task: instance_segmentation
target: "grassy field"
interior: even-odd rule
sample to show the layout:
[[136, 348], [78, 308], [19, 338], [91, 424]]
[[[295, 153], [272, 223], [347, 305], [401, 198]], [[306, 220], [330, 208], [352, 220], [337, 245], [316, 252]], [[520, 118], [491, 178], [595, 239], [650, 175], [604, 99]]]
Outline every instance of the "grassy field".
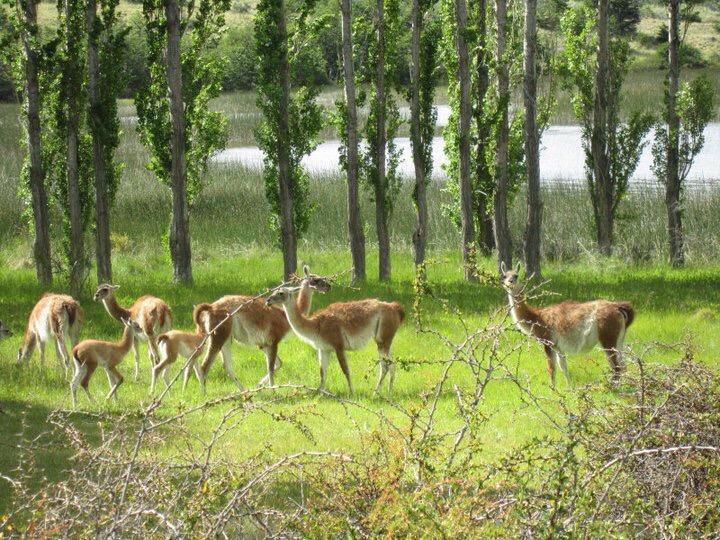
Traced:
[[[621, 262], [605, 261], [601, 264], [549, 265], [545, 276], [551, 281], [542, 288], [563, 298], [588, 299], [598, 297], [632, 300], [639, 314], [627, 337], [627, 345], [637, 353], [650, 348], [645, 362], [672, 362], [682, 356], [680, 342], [691, 343], [698, 360], [714, 366], [720, 350], [716, 314], [720, 304], [720, 279], [717, 267], [691, 268], [676, 272], [660, 267], [629, 267]], [[366, 436], [379, 426], [374, 411], [381, 411], [403, 427], [408, 419], [371, 392], [375, 377], [376, 355], [373, 345], [349, 357], [359, 405], [369, 410], [351, 407], [348, 413], [337, 401], [310, 393], [273, 401], [267, 393], [269, 413], [249, 415], [222, 440], [221, 453], [233, 459], [245, 459], [260, 453], [275, 457], [305, 449], [357, 452]], [[277, 253], [249, 248], [232, 256], [213, 257], [195, 264], [196, 284], [190, 288], [173, 286], [163, 265], [144, 257], [115, 256], [116, 281], [122, 285], [118, 297], [123, 305], [143, 293], [153, 293], [167, 300], [173, 309], [176, 328], [189, 328], [192, 303], [211, 300], [227, 293], [254, 293], [276, 284], [281, 261]], [[45, 370], [41, 370], [36, 356], [30, 364], [19, 368], [14, 361], [21, 337], [14, 337], [0, 343], [0, 401], [3, 411], [0, 433], [6, 451], [0, 452], [0, 473], [11, 475], [21, 456], [10, 450], [22, 438], [33, 437], [47, 428], [46, 417], [55, 408], [67, 409], [71, 405], [68, 386], [52, 353]], [[491, 418], [486, 434], [486, 459], [496, 458], [521, 443], [550, 432], [551, 424], [537, 411], [523, 407], [519, 390], [500, 376], [490, 383], [480, 409]], [[451, 354], [436, 336], [419, 332], [410, 316], [394, 341], [394, 355], [408, 367], [398, 370], [393, 399], [407, 409], [420, 405], [420, 396], [431, 390], [441, 371], [439, 362]], [[471, 330], [498, 319], [506, 298], [496, 283], [469, 285], [462, 282], [458, 258], [454, 253], [437, 254], [428, 272], [435, 295], [457, 307]], [[143, 351], [141, 380], [133, 381], [131, 356], [119, 368], [126, 378], [116, 403], [105, 403], [101, 398], [107, 388], [104, 375], [99, 371], [89, 385], [99, 403], [91, 405], [80, 395], [80, 409], [72, 418], [78, 428], [91, 434], [114, 417], [148, 404], [149, 361]], [[334, 301], [372, 296], [402, 302], [410, 314], [413, 301], [412, 270], [407, 251], [394, 258], [394, 281], [382, 284], [372, 281], [356, 290], [337, 285], [328, 295], [315, 297], [316, 308]], [[28, 311], [41, 293], [30, 270], [8, 270], [0, 270], [0, 307], [3, 319], [20, 336]], [[557, 396], [550, 391], [542, 352], [536, 343], [513, 349], [526, 340], [508, 326], [500, 347], [512, 352], [509, 368], [529, 377], [531, 388], [548, 401], [550, 409], [559, 413]], [[290, 335], [280, 346], [282, 365], [276, 383], [315, 386], [319, 380], [316, 357], [309, 347]], [[600, 351], [571, 358], [570, 366], [577, 388], [589, 384], [594, 392], [615, 400], [622, 396], [603, 384], [609, 369]], [[121, 327], [90, 299], [91, 286], [81, 301], [87, 315], [82, 336], [118, 340]], [[248, 387], [256, 383], [265, 371], [261, 352], [234, 345], [234, 364], [237, 375]], [[464, 335], [458, 319], [432, 302], [425, 302], [424, 323], [454, 340], [461, 341]], [[303, 250], [301, 255], [317, 273], [329, 274], [348, 269], [349, 259], [344, 251]], [[203, 399], [193, 379], [184, 395], [175, 387], [159, 412], [159, 418], [172, 415], [181, 405], [200, 404]], [[58, 450], [43, 455], [39, 471], [51, 480], [62, 476], [71, 459], [58, 440]], [[220, 419], [223, 408], [190, 416], [185, 427], [201, 436]], [[452, 391], [439, 401], [438, 417], [441, 427], [450, 429], [458, 424]], [[217, 362], [208, 381], [208, 398], [219, 397], [233, 389]], [[297, 410], [312, 430], [313, 440], [291, 425], [276, 421], [270, 413], [287, 415]], [[329, 368], [328, 389], [348, 398], [344, 379], [335, 362]], [[166, 458], [183, 450], [167, 439], [154, 450]], [[463, 388], [469, 374], [461, 366], [451, 371], [451, 382]], [[112, 412], [100, 425], [93, 412]], [[564, 380], [559, 380], [560, 393], [572, 395]], [[0, 516], [8, 501], [0, 494]], [[482, 267], [490, 271], [493, 262], [485, 260]]]

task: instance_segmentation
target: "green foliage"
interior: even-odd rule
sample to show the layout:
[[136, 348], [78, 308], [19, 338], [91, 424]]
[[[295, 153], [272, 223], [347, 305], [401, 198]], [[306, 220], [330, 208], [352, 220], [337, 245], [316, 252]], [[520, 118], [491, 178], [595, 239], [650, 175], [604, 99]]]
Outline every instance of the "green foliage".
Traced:
[[[188, 199], [191, 204], [203, 187], [202, 181], [210, 156], [224, 146], [227, 138], [227, 120], [221, 113], [210, 109], [210, 100], [220, 95], [224, 61], [214, 54], [225, 22], [225, 14], [229, 8], [229, 0], [202, 0], [187, 5], [182, 22], [183, 45], [181, 53], [182, 79], [182, 97], [185, 107], [185, 135], [187, 175], [186, 187]], [[169, 186], [171, 160], [170, 137], [171, 130], [167, 79], [164, 57], [167, 35], [165, 5], [162, 0], [144, 0], [143, 8], [148, 50], [149, 82], [138, 91], [135, 100], [138, 116], [138, 131], [141, 140], [150, 153], [148, 168], [163, 183]]]
[[[272, 211], [270, 225], [280, 242], [280, 221], [279, 174], [278, 165], [281, 151], [288, 151], [290, 186], [296, 235], [300, 237], [307, 231], [315, 206], [310, 203], [309, 178], [301, 163], [302, 157], [312, 151], [318, 144], [318, 135], [322, 125], [322, 110], [316, 101], [318, 88], [300, 85], [291, 93], [288, 105], [288, 133], [281, 133], [283, 121], [280, 105], [283, 89], [280, 75], [286, 58], [290, 68], [303, 60], [302, 53], [308, 39], [313, 35], [322, 21], [308, 20], [316, 3], [312, 0], [303, 1], [295, 27], [289, 28], [285, 35], [280, 32], [281, 17], [291, 20], [282, 10], [285, 3], [281, 0], [261, 0], [257, 6], [254, 20], [257, 67], [257, 104], [263, 115], [263, 119], [255, 132], [259, 147], [264, 151], [264, 175], [266, 195]], [[279, 146], [282, 139], [286, 141], [287, 149], [281, 150]]]
[[[704, 131], [713, 116], [715, 92], [712, 82], [705, 76], [700, 76], [689, 83], [684, 82], [678, 92], [676, 99], [676, 109], [680, 121], [678, 134], [679, 140], [678, 158], [679, 164], [679, 176], [681, 187], [685, 181], [695, 158], [704, 145], [705, 141]], [[652, 170], [658, 180], [663, 183], [667, 180], [667, 150], [669, 142], [669, 130], [666, 117], [665, 123], [658, 123], [655, 127], [655, 135], [652, 147], [653, 161]]]

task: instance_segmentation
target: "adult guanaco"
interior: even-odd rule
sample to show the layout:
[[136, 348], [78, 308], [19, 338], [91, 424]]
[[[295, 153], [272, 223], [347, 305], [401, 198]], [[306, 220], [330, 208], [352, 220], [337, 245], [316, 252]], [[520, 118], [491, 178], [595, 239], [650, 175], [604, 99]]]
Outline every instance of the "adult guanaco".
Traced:
[[587, 302], [579, 302], [571, 300], [540, 308], [533, 307], [528, 304], [524, 292], [524, 287], [519, 280], [520, 264], [514, 269], [507, 270], [501, 263], [502, 285], [508, 294], [511, 316], [518, 329], [522, 332], [537, 339], [543, 345], [547, 360], [547, 367], [553, 388], [555, 384], [556, 367], [560, 368], [570, 385], [572, 383], [566, 360], [566, 355], [588, 351], [599, 343], [605, 353], [612, 370], [612, 381], [618, 383], [623, 366], [622, 361], [622, 349], [627, 328], [633, 323], [635, 312], [632, 303], [625, 301], [596, 300]]
[[362, 349], [372, 338], [378, 346], [380, 369], [375, 391], [378, 392], [388, 372], [388, 391], [392, 390], [396, 367], [392, 361], [390, 349], [397, 331], [404, 319], [404, 310], [398, 302], [384, 302], [374, 299], [338, 303], [334, 303], [310, 316], [298, 309], [296, 297], [298, 292], [298, 288], [281, 288], [268, 297], [266, 303], [271, 306], [282, 305], [291, 326], [296, 335], [317, 350], [320, 366], [320, 391], [325, 388], [327, 368], [331, 352], [335, 352], [341, 368], [347, 380], [349, 391], [353, 395], [353, 388], [345, 351]]
[[134, 379], [138, 380], [140, 359], [139, 350], [139, 341], [143, 339], [148, 341], [148, 350], [152, 365], [156, 364], [159, 357], [157, 349], [157, 336], [170, 330], [172, 326], [172, 313], [168, 305], [161, 299], [148, 295], [141, 296], [128, 308], [124, 308], [119, 305], [115, 297], [115, 292], [120, 285], [100, 284], [94, 295], [94, 301], [101, 301], [109, 315], [119, 321], [129, 319], [137, 322], [142, 331], [133, 337], [132, 345], [135, 361]]
[[66, 378], [70, 364], [67, 348], [66, 339], [70, 341], [71, 348], [76, 345], [83, 320], [84, 313], [79, 303], [69, 295], [47, 293], [41, 297], [30, 313], [22, 347], [18, 351], [17, 360], [19, 365], [25, 362], [32, 356], [36, 345], [39, 351], [41, 366], [44, 366], [45, 346], [50, 341], [54, 342], [56, 354], [63, 367]]
[[[273, 386], [275, 371], [282, 363], [277, 355], [279, 343], [290, 332], [290, 326], [282, 309], [266, 305], [264, 300], [247, 296], [233, 295], [223, 297], [211, 304], [199, 304], [195, 312], [198, 316], [204, 312], [209, 312], [204, 321], [206, 334], [213, 329], [230, 313], [237, 310], [234, 316], [211, 335], [205, 357], [201, 365], [200, 375], [204, 378], [216, 356], [220, 352], [226, 373], [241, 390], [243, 387], [232, 372], [231, 344], [233, 339], [243, 344], [260, 347], [266, 358], [266, 374], [258, 384], [268, 383]], [[326, 292], [330, 290], [330, 282], [322, 277], [311, 273], [307, 265], [303, 266], [303, 275], [297, 300], [298, 310], [308, 313], [311, 306], [313, 291]]]
[[106, 372], [110, 388], [106, 400], [116, 395], [117, 388], [122, 384], [124, 379], [117, 369], [118, 364], [122, 361], [129, 351], [136, 337], [140, 335], [143, 331], [136, 321], [123, 318], [124, 330], [121, 340], [117, 343], [97, 340], [85, 340], [76, 345], [72, 351], [75, 373], [71, 382], [71, 392], [73, 403], [73, 407], [77, 407], [77, 387], [82, 386], [90, 402], [94, 401], [88, 389], [88, 383], [97, 367], [102, 367]]
[[12, 337], [13, 333], [10, 328], [7, 327], [3, 322], [4, 321], [0, 321], [0, 340], [1, 340], [7, 337]]
[[[169, 386], [169, 376], [168, 372], [170, 365], [176, 361], [179, 355], [189, 360], [202, 344], [206, 334], [204, 328], [210, 324], [206, 320], [210, 315], [210, 311], [195, 305], [193, 312], [193, 319], [196, 324], [196, 332], [189, 332], [174, 330], [161, 334], [157, 339], [160, 358], [159, 362], [153, 366], [150, 393], [154, 393], [157, 375], [162, 374], [165, 384]], [[194, 371], [204, 393], [204, 379], [199, 372], [200, 368], [198, 360], [199, 353], [185, 366], [182, 389], [185, 390], [191, 370]]]

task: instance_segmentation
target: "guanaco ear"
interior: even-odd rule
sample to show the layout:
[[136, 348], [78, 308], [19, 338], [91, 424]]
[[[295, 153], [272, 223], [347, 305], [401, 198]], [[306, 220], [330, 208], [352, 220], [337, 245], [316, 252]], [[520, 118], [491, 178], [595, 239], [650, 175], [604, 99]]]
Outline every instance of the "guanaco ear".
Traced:
[[506, 273], [506, 267], [504, 261], [501, 261], [500, 264], [500, 269], [503, 274]]
[[304, 266], [303, 264], [303, 268], [304, 276], [309, 278], [310, 274], [309, 268], [307, 264], [306, 263]]
[[109, 285], [108, 287], [112, 290], [116, 290], [120, 288], [120, 285]]

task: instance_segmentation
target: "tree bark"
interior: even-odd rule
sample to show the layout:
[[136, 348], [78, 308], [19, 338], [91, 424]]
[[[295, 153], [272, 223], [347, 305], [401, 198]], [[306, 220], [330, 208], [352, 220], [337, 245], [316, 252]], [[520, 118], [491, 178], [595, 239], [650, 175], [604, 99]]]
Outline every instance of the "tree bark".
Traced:
[[379, 108], [377, 120], [377, 132], [375, 144], [375, 151], [373, 157], [378, 174], [375, 199], [376, 209], [376, 223], [379, 251], [379, 280], [384, 281], [389, 279], [391, 275], [390, 246], [388, 223], [388, 214], [386, 206], [386, 153], [387, 147], [386, 124], [385, 47], [384, 0], [377, 0], [378, 34], [378, 55], [376, 69], [376, 91]]
[[49, 213], [47, 195], [45, 187], [45, 173], [42, 157], [42, 146], [40, 116], [40, 93], [38, 75], [38, 56], [32, 40], [37, 32], [37, 6], [34, 0], [18, 0], [20, 12], [24, 14], [26, 28], [22, 32], [24, 59], [27, 130], [27, 141], [29, 157], [29, 179], [34, 225], [34, 239], [33, 248], [37, 280], [44, 288], [52, 283], [51, 250], [49, 232]]
[[420, 111], [420, 64], [421, 60], [420, 45], [421, 34], [423, 26], [423, 14], [420, 9], [419, 0], [413, 0], [412, 4], [411, 23], [412, 28], [411, 47], [410, 77], [411, 81], [410, 88], [411, 98], [410, 102], [411, 116], [411, 136], [415, 177], [414, 200], [416, 211], [415, 227], [412, 238], [414, 262], [416, 266], [423, 264], [425, 258], [427, 235], [428, 213], [426, 195], [426, 174], [424, 154], [424, 143], [422, 139]]
[[95, 188], [95, 213], [96, 220], [95, 227], [97, 279], [99, 283], [112, 283], [109, 202], [107, 172], [108, 164], [105, 159], [106, 151], [100, 134], [103, 127], [103, 121], [100, 109], [102, 105], [98, 89], [99, 65], [98, 54], [98, 34], [96, 26], [97, 16], [97, 0], [87, 0], [86, 17], [88, 29], [88, 49], [87, 53], [88, 73], [88, 90], [90, 105], [90, 120], [92, 131], [93, 157]]
[[477, 90], [475, 100], [475, 116], [477, 136], [476, 151], [476, 182], [477, 186], [475, 190], [476, 200], [478, 232], [478, 245], [482, 254], [486, 256], [490, 255], [495, 246], [493, 221], [491, 213], [487, 210], [491, 195], [489, 188], [491, 181], [490, 172], [485, 159], [485, 155], [490, 133], [485, 118], [485, 101], [489, 86], [489, 68], [487, 52], [487, 0], [478, 0], [477, 4], [478, 10], [477, 19], [478, 37], [476, 53]]
[[356, 282], [366, 280], [365, 245], [364, 233], [360, 215], [358, 164], [358, 142], [355, 76], [352, 39], [352, 15], [351, 0], [341, 0], [342, 26], [342, 45], [346, 118], [347, 140], [346, 158], [348, 190], [347, 195], [348, 229], [350, 249], [353, 265], [352, 281]]
[[676, 106], [676, 97], [678, 92], [680, 71], [679, 58], [679, 48], [680, 44], [679, 33], [679, 0], [669, 0], [668, 4], [669, 26], [669, 41], [668, 54], [669, 58], [667, 104], [668, 137], [666, 177], [666, 203], [668, 218], [668, 226], [670, 261], [673, 266], [682, 266], [684, 262], [684, 256], [681, 203], [681, 182], [679, 172], [679, 119]]
[[170, 99], [171, 131], [171, 165], [172, 217], [170, 236], [170, 248], [173, 265], [173, 277], [175, 282], [192, 283], [191, 250], [189, 224], [189, 213], [186, 188], [187, 176], [185, 149], [185, 126], [184, 107], [182, 95], [182, 86], [180, 8], [177, 0], [167, 0], [165, 5], [167, 24], [167, 75]]
[[80, 295], [85, 274], [85, 263], [84, 234], [82, 220], [82, 206], [79, 182], [79, 119], [80, 111], [79, 100], [82, 90], [82, 83], [79, 73], [79, 60], [71, 49], [78, 46], [71, 42], [75, 33], [72, 27], [72, 2], [77, 0], [65, 0], [66, 36], [66, 74], [64, 83], [67, 94], [66, 159], [67, 191], [70, 228], [70, 287], [73, 294]]
[[462, 256], [465, 280], [477, 280], [472, 257], [472, 246], [475, 240], [475, 232], [474, 228], [472, 186], [470, 176], [470, 126], [472, 110], [471, 105], [471, 82], [469, 68], [469, 55], [466, 37], [468, 18], [466, 0], [455, 0], [455, 6], [457, 26], [456, 49], [458, 56], [459, 113], [458, 137], [459, 147], [459, 177], [462, 244]]
[[280, 39], [281, 56], [278, 76], [281, 88], [280, 99], [278, 105], [279, 122], [277, 138], [278, 148], [278, 183], [280, 207], [280, 218], [284, 271], [284, 279], [288, 280], [297, 270], [297, 250], [292, 191], [292, 178], [290, 173], [289, 126], [290, 72], [288, 53], [288, 41], [286, 24], [285, 1], [281, 0], [280, 16], [278, 22], [278, 32]]
[[512, 264], [512, 247], [507, 212], [507, 202], [509, 186], [508, 167], [509, 124], [508, 115], [509, 91], [509, 73], [505, 56], [506, 44], [507, 6], [506, 0], [496, 0], [497, 40], [496, 56], [498, 76], [498, 101], [501, 109], [496, 141], [496, 187], [494, 201], [494, 224], [496, 245], [498, 250], [498, 266], [503, 262], [508, 269]]
[[536, 112], [537, 96], [536, 59], [537, 33], [536, 29], [537, 15], [537, 0], [525, 0], [524, 65], [524, 101], [525, 111], [524, 140], [526, 167], [527, 193], [527, 218], [524, 241], [524, 252], [526, 273], [541, 278], [540, 253], [542, 205], [540, 189], [539, 146]]
[[596, 228], [599, 251], [604, 255], [610, 255], [612, 250], [613, 234], [613, 189], [609, 171], [607, 144], [609, 81], [610, 60], [609, 55], [609, 0], [598, 0], [598, 17], [597, 28], [598, 34], [597, 65], [595, 85], [595, 95], [593, 115], [593, 128], [591, 142], [596, 209]]

